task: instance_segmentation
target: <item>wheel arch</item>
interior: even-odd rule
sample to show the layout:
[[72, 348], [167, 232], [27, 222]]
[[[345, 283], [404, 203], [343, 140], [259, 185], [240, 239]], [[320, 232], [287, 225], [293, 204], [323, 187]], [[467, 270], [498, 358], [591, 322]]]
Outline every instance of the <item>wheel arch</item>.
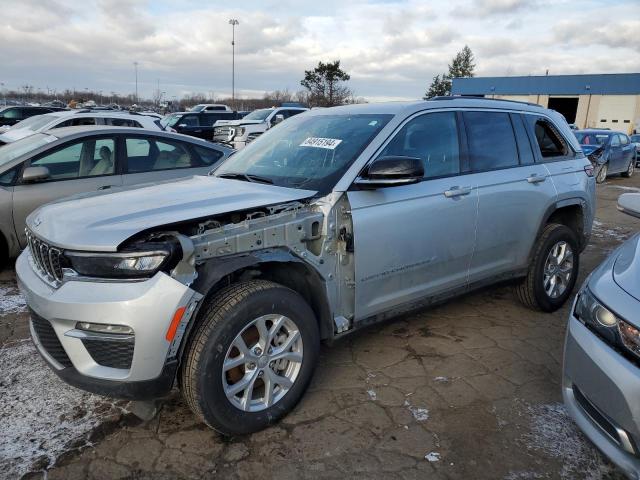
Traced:
[[200, 302], [193, 316], [182, 343], [182, 349], [187, 343], [199, 318], [199, 311], [209, 298], [221, 289], [234, 283], [255, 279], [270, 280], [293, 290], [303, 297], [315, 314], [322, 339], [332, 338], [333, 334], [333, 323], [325, 284], [319, 273], [311, 266], [286, 249], [266, 249], [244, 254], [212, 259], [203, 263], [197, 267], [198, 277], [190, 287], [205, 297]]

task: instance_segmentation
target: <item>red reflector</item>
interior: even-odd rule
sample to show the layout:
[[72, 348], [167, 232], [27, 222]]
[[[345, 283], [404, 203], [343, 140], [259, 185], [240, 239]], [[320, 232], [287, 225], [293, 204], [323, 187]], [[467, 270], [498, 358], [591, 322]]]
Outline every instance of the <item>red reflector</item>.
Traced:
[[592, 177], [594, 176], [594, 167], [590, 165], [586, 166], [584, 166], [584, 170], [587, 175], [587, 176]]
[[179, 324], [185, 312], [186, 307], [181, 307], [176, 310], [174, 315], [165, 337], [169, 342], [173, 341]]

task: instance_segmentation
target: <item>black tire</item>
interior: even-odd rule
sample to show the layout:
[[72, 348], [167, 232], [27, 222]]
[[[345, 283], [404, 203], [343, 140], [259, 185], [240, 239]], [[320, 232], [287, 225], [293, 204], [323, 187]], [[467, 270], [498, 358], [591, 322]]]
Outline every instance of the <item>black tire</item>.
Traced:
[[[294, 408], [305, 391], [312, 377], [318, 357], [320, 341], [318, 325], [314, 313], [302, 297], [291, 289], [269, 281], [255, 280], [236, 284], [225, 288], [212, 297], [203, 307], [199, 315], [200, 323], [191, 338], [183, 359], [181, 374], [181, 388], [188, 405], [199, 418], [212, 428], [225, 435], [241, 435], [256, 432], [276, 422]], [[256, 412], [246, 412], [237, 407], [226, 397], [223, 385], [222, 368], [227, 352], [237, 335], [257, 317], [274, 313], [287, 316], [294, 321], [301, 335], [304, 354], [299, 372], [292, 386], [281, 399], [270, 407]]]
[[8, 264], [8, 256], [9, 258], [8, 252], [8, 245], [2, 234], [0, 232], [0, 271], [2, 271]]
[[[562, 307], [572, 293], [579, 271], [579, 243], [575, 232], [566, 226], [559, 224], [550, 224], [545, 226], [534, 247], [534, 253], [526, 277], [514, 288], [518, 298], [524, 305], [532, 309], [548, 312], [552, 312]], [[573, 269], [568, 283], [564, 292], [556, 298], [549, 296], [544, 288], [544, 269], [547, 258], [552, 248], [560, 241], [566, 241], [573, 253]]]
[[596, 183], [601, 184], [605, 182], [607, 178], [608, 174], [608, 163], [603, 163], [597, 170], [596, 179]]
[[635, 169], [635, 165], [636, 161], [635, 158], [631, 160], [626, 171], [621, 174], [622, 176], [626, 178], [630, 178], [633, 174]]

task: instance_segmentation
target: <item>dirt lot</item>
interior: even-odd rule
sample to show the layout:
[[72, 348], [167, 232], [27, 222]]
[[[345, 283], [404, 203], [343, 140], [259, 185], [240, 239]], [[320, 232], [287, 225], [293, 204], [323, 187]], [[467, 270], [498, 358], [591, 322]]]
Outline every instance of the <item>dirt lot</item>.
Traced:
[[[225, 440], [196, 421], [176, 392], [151, 422], [141, 422], [128, 413], [126, 403], [112, 402], [66, 387], [46, 368], [29, 342], [24, 305], [15, 288], [12, 270], [0, 272], [0, 418], [3, 433], [0, 439], [0, 472], [10, 478], [20, 477], [56, 479], [97, 478], [260, 478], [509, 479], [615, 479], [622, 478], [574, 427], [561, 404], [561, 358], [568, 306], [552, 315], [531, 312], [517, 304], [508, 287], [490, 288], [435, 308], [365, 330], [323, 349], [320, 365], [310, 388], [299, 407], [280, 424], [255, 435]], [[627, 190], [640, 191], [640, 174], [631, 179], [613, 178], [599, 188], [597, 220], [592, 241], [582, 256], [581, 280], [622, 240], [640, 229], [640, 223], [616, 211], [615, 199]]]

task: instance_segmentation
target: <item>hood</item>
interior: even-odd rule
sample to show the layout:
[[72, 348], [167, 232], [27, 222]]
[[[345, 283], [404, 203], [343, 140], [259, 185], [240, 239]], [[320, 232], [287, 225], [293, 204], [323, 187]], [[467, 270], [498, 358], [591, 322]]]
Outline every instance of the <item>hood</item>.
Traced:
[[581, 148], [584, 154], [588, 156], [589, 155], [593, 153], [597, 150], [603, 147], [602, 145], [581, 145]]
[[630, 295], [640, 301], [640, 234], [637, 234], [622, 245], [618, 251], [613, 270], [613, 277], [616, 284]]
[[27, 225], [35, 234], [53, 245], [67, 249], [86, 251], [116, 251], [120, 244], [137, 233], [155, 227], [236, 211], [301, 200], [312, 196], [317, 192], [206, 176], [195, 176], [171, 182], [133, 187], [107, 194], [89, 195], [67, 199], [41, 207], [27, 217]]
[[10, 143], [35, 134], [36, 132], [28, 128], [20, 128], [18, 129], [14, 128], [9, 130], [8, 130], [0, 135], [0, 141], [6, 143]]

